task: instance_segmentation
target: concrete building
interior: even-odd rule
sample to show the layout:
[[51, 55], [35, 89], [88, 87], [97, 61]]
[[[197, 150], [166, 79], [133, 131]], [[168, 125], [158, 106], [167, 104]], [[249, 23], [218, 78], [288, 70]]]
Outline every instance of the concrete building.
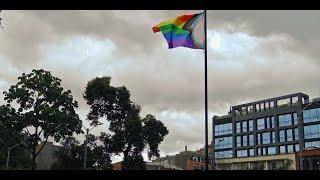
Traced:
[[[265, 166], [260, 166], [260, 169], [268, 169], [268, 164], [273, 158], [276, 160], [274, 167], [280, 167], [285, 162], [292, 161], [292, 169], [302, 169], [302, 149], [313, 147], [320, 147], [320, 98], [309, 101], [309, 96], [302, 93], [292, 94], [234, 106], [233, 105], [228, 114], [220, 117], [216, 116], [213, 117], [213, 139], [212, 144], [214, 148], [214, 153], [212, 153], [213, 162], [218, 169], [219, 163], [222, 167], [226, 164], [242, 162], [251, 162], [261, 161], [265, 162]], [[294, 158], [296, 151], [298, 159]]]
[[[158, 169], [162, 169], [161, 168], [169, 170], [204, 170], [205, 168], [205, 158], [204, 156], [205, 152], [204, 148], [194, 151], [189, 151], [185, 145], [185, 151], [183, 151], [175, 155], [158, 158], [150, 163], [150, 165], [157, 165]], [[209, 169], [213, 169], [212, 162], [213, 162], [211, 157], [208, 162], [210, 162]], [[211, 145], [209, 145], [208, 150], [209, 154], [211, 154], [213, 149]]]
[[[54, 145], [53, 142], [47, 142], [43, 149], [42, 150], [37, 157], [36, 161], [37, 165], [37, 170], [50, 170], [52, 165], [57, 161], [57, 159], [54, 155], [54, 152], [58, 150], [60, 147], [61, 146]], [[39, 150], [44, 142], [41, 142], [39, 146], [37, 146], [37, 150]]]

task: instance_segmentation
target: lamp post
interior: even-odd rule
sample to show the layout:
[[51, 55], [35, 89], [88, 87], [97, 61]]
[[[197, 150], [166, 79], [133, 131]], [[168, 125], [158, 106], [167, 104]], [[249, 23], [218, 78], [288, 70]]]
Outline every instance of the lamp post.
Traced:
[[8, 148], [7, 158], [6, 167], [7, 171], [9, 168], [10, 154], [11, 150], [17, 146], [18, 145], [20, 144], [17, 144], [13, 146]]
[[92, 129], [87, 128], [82, 125], [82, 126], [85, 130], [86, 131], [85, 142], [85, 150], [84, 159], [83, 168], [86, 169], [87, 161], [87, 154], [88, 146], [87, 148], [88, 143], [88, 139], [89, 131], [90, 131], [94, 128], [96, 127], [90, 128]]
[[0, 137], [0, 139], [3, 144], [8, 147], [8, 149], [7, 156], [6, 167], [7, 171], [9, 168], [10, 154], [12, 149], [19, 145], [20, 144], [15, 144], [14, 146], [10, 147], [9, 148], [8, 146]]

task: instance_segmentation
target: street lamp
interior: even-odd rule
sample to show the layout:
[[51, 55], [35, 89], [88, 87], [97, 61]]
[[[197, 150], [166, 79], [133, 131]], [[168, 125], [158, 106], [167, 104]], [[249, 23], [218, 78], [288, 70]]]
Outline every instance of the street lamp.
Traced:
[[96, 127], [90, 128], [92, 129], [87, 128], [82, 125], [82, 126], [86, 131], [85, 146], [85, 150], [84, 161], [83, 168], [86, 169], [87, 159], [87, 151], [88, 147], [87, 146], [88, 142], [88, 138], [89, 132], [90, 131]]
[[8, 146], [0, 137], [0, 139], [3, 144], [8, 147], [8, 148], [7, 157], [6, 167], [7, 171], [9, 168], [10, 154], [11, 150], [20, 144], [15, 144], [14, 146], [10, 147], [9, 148]]

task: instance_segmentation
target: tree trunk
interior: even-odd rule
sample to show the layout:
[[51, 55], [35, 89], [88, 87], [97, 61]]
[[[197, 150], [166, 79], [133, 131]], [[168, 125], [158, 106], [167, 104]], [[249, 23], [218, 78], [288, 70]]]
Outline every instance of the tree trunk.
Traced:
[[32, 170], [35, 170], [36, 168], [36, 155], [34, 152], [32, 155]]
[[37, 146], [37, 139], [38, 131], [38, 127], [36, 127], [35, 132], [33, 144], [32, 157], [32, 170], [35, 170], [36, 168], [36, 160], [37, 154], [36, 150]]

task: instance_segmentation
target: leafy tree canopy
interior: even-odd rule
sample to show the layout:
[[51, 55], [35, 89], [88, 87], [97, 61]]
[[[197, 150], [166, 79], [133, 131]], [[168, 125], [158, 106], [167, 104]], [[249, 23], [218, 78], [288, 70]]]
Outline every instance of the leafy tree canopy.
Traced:
[[[81, 130], [82, 122], [75, 111], [78, 106], [77, 101], [74, 101], [70, 90], [65, 91], [61, 86], [61, 79], [52, 76], [50, 72], [41, 69], [39, 70], [34, 70], [29, 74], [22, 74], [22, 76], [18, 78], [17, 84], [11, 86], [8, 91], [4, 91], [5, 99], [7, 103], [4, 111], [6, 115], [2, 123], [12, 130], [12, 133], [17, 140], [18, 138], [22, 146], [26, 148], [32, 154], [33, 162], [32, 168], [35, 169], [35, 160], [37, 156], [41, 151], [45, 145], [49, 137], [53, 137], [56, 142], [67, 136], [71, 136], [75, 133], [83, 133]], [[21, 132], [26, 133], [30, 137], [26, 140], [18, 137]], [[38, 151], [37, 147], [42, 137], [44, 138], [44, 142]]]
[[[111, 148], [113, 153], [123, 153], [124, 157], [123, 165], [123, 169], [133, 168], [144, 169], [145, 165], [141, 153], [147, 146], [149, 159], [155, 156], [159, 156], [158, 146], [169, 132], [162, 122], [158, 120], [152, 115], [147, 115], [143, 120], [140, 116], [141, 107], [130, 100], [130, 92], [125, 86], [115, 87], [110, 85], [111, 77], [102, 77], [100, 78], [96, 78], [88, 82], [85, 90], [84, 97], [90, 107], [90, 110], [87, 117], [91, 122], [92, 125], [97, 126], [102, 124], [99, 120], [103, 118], [110, 122], [109, 130], [112, 135], [110, 135], [112, 144]], [[136, 166], [131, 166], [136, 163]]]

